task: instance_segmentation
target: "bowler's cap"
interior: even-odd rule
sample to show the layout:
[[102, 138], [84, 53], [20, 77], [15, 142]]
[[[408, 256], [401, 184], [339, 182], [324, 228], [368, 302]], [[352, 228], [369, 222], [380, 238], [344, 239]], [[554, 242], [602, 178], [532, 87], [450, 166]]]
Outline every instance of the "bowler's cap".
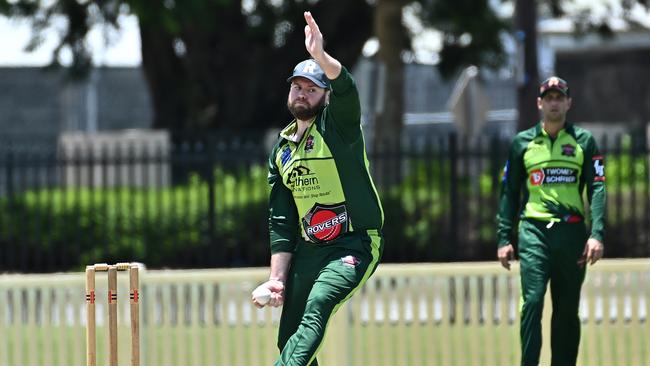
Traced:
[[559, 92], [568, 97], [569, 95], [569, 89], [568, 85], [566, 81], [556, 76], [552, 76], [547, 79], [541, 83], [539, 91], [539, 97], [542, 98], [547, 92], [551, 90], [555, 90]]
[[330, 85], [330, 80], [326, 76], [324, 72], [320, 66], [315, 60], [311, 59], [307, 59], [297, 64], [294, 69], [292, 76], [287, 79], [288, 82], [290, 82], [296, 77], [303, 77], [308, 79], [315, 83], [319, 87], [327, 89]]

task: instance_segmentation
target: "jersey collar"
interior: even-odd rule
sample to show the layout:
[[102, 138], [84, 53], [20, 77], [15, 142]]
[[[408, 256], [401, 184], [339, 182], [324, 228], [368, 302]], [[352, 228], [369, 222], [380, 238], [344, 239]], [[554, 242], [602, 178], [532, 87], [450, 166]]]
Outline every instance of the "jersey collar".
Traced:
[[[280, 133], [280, 137], [284, 138], [286, 140], [291, 141], [295, 143], [299, 142], [299, 140], [296, 135], [297, 129], [297, 121], [295, 118], [291, 123], [284, 128]], [[313, 124], [313, 123], [316, 118], [315, 116], [310, 122], [310, 125], [308, 129], [310, 129]]]
[[[543, 124], [541, 120], [535, 127], [535, 132], [536, 136], [544, 136], [548, 135], [543, 128]], [[567, 122], [566, 121], [564, 126], [559, 132], [563, 131], [563, 130], [567, 133], [574, 135], [574, 127], [572, 123]]]

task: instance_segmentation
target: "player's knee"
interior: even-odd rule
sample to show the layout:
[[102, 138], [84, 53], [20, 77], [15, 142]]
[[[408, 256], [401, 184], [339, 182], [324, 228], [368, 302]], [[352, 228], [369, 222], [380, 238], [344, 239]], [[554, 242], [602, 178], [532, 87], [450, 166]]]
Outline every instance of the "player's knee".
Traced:
[[311, 295], [307, 302], [306, 309], [307, 312], [316, 312], [321, 313], [331, 311], [333, 308], [337, 300], [332, 296], [326, 293], [316, 293], [318, 294]]
[[524, 298], [524, 306], [526, 307], [539, 308], [543, 307], [544, 303], [544, 294], [542, 293], [534, 293], [529, 295]]

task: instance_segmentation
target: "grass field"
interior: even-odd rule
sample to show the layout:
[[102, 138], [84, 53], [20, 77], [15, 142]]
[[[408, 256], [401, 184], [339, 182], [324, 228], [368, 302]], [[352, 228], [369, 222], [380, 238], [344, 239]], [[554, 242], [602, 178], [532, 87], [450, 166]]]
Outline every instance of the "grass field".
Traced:
[[[329, 332], [319, 360], [324, 365], [356, 365], [361, 364], [384, 365], [518, 365], [518, 326], [505, 324], [501, 327], [471, 326], [447, 327], [441, 324], [385, 324], [354, 327], [348, 332], [337, 330]], [[142, 365], [270, 365], [278, 354], [275, 345], [276, 327], [252, 325], [247, 326], [203, 327], [163, 327], [145, 328], [142, 335]], [[23, 327], [9, 327], [3, 329], [5, 348], [0, 349], [0, 364], [5, 365], [58, 365], [62, 366], [85, 365], [85, 327], [44, 328], [36, 327], [31, 331]], [[650, 365], [650, 341], [647, 324], [641, 327], [625, 326], [621, 327], [602, 323], [583, 325], [583, 332], [590, 332], [582, 341], [578, 364], [583, 366], [638, 365]], [[130, 355], [129, 328], [120, 326], [120, 364], [128, 366]], [[103, 361], [107, 358], [106, 328], [98, 328], [98, 360]], [[548, 364], [548, 352], [543, 357], [543, 364]], [[340, 315], [334, 321], [341, 322]]]
[[[518, 283], [516, 271], [505, 273], [491, 264], [470, 264], [382, 266], [364, 288], [342, 307], [330, 323], [319, 358], [321, 365], [351, 366], [362, 365], [432, 365], [459, 366], [463, 365], [500, 366], [517, 365], [519, 358], [518, 319], [517, 315]], [[250, 305], [250, 290], [267, 274], [266, 269], [243, 270], [189, 271], [152, 271], [143, 275], [141, 314], [141, 350], [143, 366], [212, 365], [249, 366], [273, 364], [278, 352], [275, 347], [279, 309], [257, 310]], [[0, 366], [85, 366], [85, 314], [83, 280], [79, 273], [53, 276], [13, 275], [0, 276]], [[650, 366], [650, 327], [647, 296], [650, 292], [650, 262], [639, 261], [604, 261], [595, 266], [584, 285], [581, 311], [583, 335], [578, 366]], [[121, 299], [119, 337], [120, 365], [129, 365], [130, 353], [127, 302]], [[105, 320], [99, 320], [97, 330], [98, 365], [104, 365], [107, 355]], [[550, 302], [547, 298], [544, 317], [544, 341], [541, 364], [550, 365], [549, 339]], [[98, 305], [98, 319], [106, 316], [105, 308]]]

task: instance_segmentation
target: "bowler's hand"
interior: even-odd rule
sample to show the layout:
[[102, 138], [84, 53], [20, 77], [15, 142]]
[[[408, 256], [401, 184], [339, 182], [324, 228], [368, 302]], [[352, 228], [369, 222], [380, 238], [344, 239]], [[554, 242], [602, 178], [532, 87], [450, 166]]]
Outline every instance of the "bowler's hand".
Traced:
[[602, 258], [604, 249], [603, 243], [594, 238], [589, 238], [586, 243], [581, 257], [577, 262], [580, 267], [582, 267], [587, 263], [592, 265]]
[[305, 43], [306, 49], [312, 57], [314, 59], [317, 61], [321, 60], [324, 53], [323, 36], [320, 31], [319, 27], [309, 11], [303, 13], [307, 24], [304, 29], [305, 35]]
[[509, 244], [500, 248], [499, 248], [497, 253], [498, 259], [503, 267], [508, 270], [510, 270], [510, 261], [514, 259], [514, 250], [513, 245]]
[[[271, 292], [271, 299], [266, 305], [273, 306], [274, 307], [278, 307], [283, 305], [284, 283], [280, 281], [276, 280], [270, 280], [260, 285], [268, 288]], [[253, 304], [258, 308], [263, 308], [265, 305], [261, 305], [256, 300], [252, 299]]]

